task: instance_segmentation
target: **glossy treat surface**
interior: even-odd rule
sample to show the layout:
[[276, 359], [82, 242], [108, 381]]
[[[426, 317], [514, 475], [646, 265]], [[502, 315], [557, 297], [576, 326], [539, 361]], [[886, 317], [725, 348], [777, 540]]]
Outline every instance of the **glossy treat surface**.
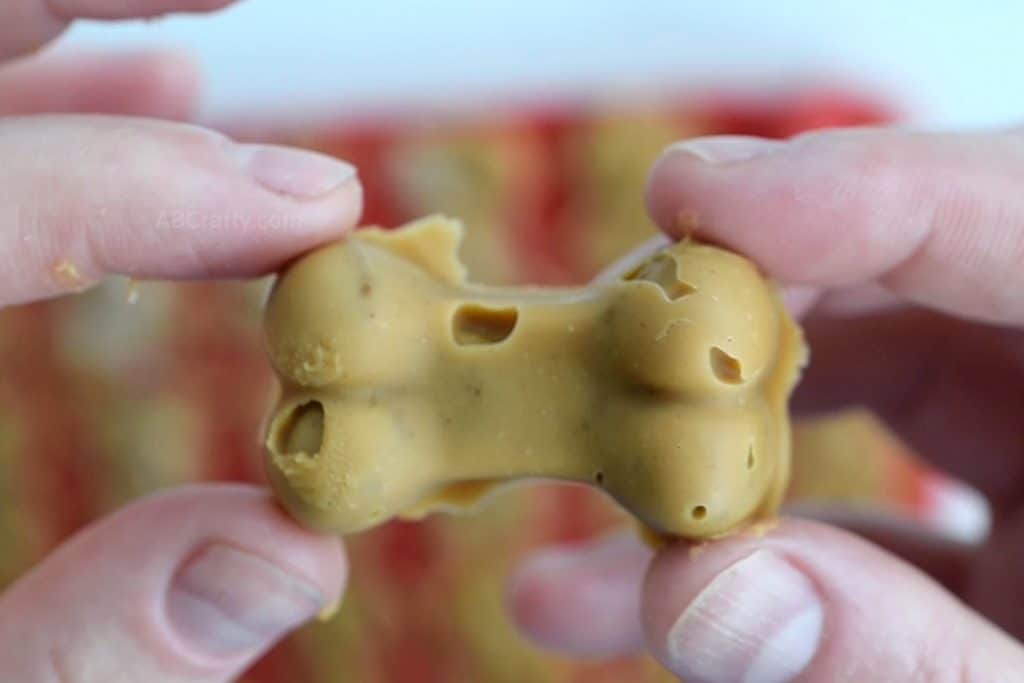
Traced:
[[600, 487], [654, 533], [696, 539], [716, 537], [777, 511], [789, 478], [790, 432], [787, 402], [807, 356], [801, 334], [772, 287], [746, 259], [724, 250], [690, 241], [671, 245], [616, 281], [579, 288], [498, 288], [468, 284], [457, 256], [461, 224], [432, 216], [392, 231], [362, 229], [297, 261], [280, 277], [267, 305], [265, 321], [269, 353], [282, 387], [266, 435], [266, 467], [277, 496], [301, 522], [318, 529], [350, 534], [399, 516], [469, 507], [497, 486], [535, 477], [572, 480]]

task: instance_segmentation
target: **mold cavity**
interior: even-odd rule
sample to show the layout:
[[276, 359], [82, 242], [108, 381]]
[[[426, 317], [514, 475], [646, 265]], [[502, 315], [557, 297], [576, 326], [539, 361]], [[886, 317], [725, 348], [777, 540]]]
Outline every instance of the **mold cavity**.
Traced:
[[707, 510], [706, 506], [702, 505], [698, 505], [693, 507], [691, 511], [691, 517], [695, 520], [699, 521], [704, 519], [707, 515]]
[[635, 280], [651, 282], [659, 286], [671, 302], [696, 292], [697, 288], [679, 278], [678, 267], [674, 258], [662, 253], [643, 264], [625, 276], [624, 280]]
[[324, 412], [322, 404], [317, 401], [310, 401], [295, 408], [292, 412], [281, 424], [278, 430], [275, 441], [276, 449], [280, 454], [291, 455], [302, 453], [309, 455], [315, 455], [320, 451], [323, 441], [324, 419]]
[[746, 462], [746, 466], [748, 470], [753, 470], [755, 465], [755, 459], [753, 449], [753, 445], [749, 446], [748, 451]]
[[730, 384], [738, 384], [743, 381], [742, 374], [742, 369], [739, 360], [725, 352], [720, 348], [715, 346], [710, 349], [710, 365], [715, 375], [720, 381]]
[[501, 343], [511, 335], [517, 323], [518, 317], [518, 311], [514, 308], [504, 308], [498, 309], [485, 307], [478, 304], [463, 304], [457, 308], [452, 319], [453, 338], [458, 345], [484, 345]]
[[594, 480], [597, 485], [603, 485], [604, 481], [604, 473], [601, 471], [597, 471], [594, 475]]

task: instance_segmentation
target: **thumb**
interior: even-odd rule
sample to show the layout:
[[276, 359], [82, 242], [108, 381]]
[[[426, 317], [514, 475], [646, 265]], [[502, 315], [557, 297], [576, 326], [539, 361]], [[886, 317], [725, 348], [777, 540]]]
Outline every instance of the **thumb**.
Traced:
[[259, 488], [237, 485], [209, 485], [186, 488], [151, 498], [131, 506], [79, 533], [0, 597], [0, 680], [28, 683], [59, 681], [66, 683], [117, 682], [178, 683], [221, 682], [233, 679], [277, 639], [339, 598], [347, 569], [338, 541], [313, 535], [294, 526]]
[[900, 298], [971, 319], [1011, 324], [1024, 324], [1024, 307], [1018, 293], [1024, 283], [1024, 269], [1020, 268], [1024, 203], [1018, 184], [1024, 170], [1024, 135], [1008, 133], [924, 133], [887, 129], [855, 129], [812, 132], [784, 142], [737, 136], [716, 136], [692, 139], [668, 148], [652, 169], [645, 196], [652, 216], [665, 231], [677, 235], [694, 231], [747, 255], [782, 283], [832, 289], [874, 282]]
[[789, 681], [812, 683], [877, 680], [970, 681], [1009, 680], [1024, 668], [1024, 651], [1017, 642], [970, 610], [920, 571], [866, 542], [840, 530], [808, 522], [788, 520], [762, 537], [748, 534], [697, 548], [674, 546], [657, 556], [646, 579], [642, 606], [645, 631], [653, 654], [668, 668], [689, 683], [779, 683]]

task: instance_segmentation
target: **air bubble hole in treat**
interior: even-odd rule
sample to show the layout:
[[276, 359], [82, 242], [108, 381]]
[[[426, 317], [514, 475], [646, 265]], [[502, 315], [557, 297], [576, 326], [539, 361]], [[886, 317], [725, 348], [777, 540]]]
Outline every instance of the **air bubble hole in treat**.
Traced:
[[282, 455], [293, 455], [301, 453], [312, 455], [319, 453], [323, 444], [324, 421], [324, 410], [322, 404], [318, 401], [311, 401], [293, 408], [290, 414], [281, 424], [276, 435], [276, 450]]
[[753, 449], [753, 444], [748, 449], [746, 464], [748, 470], [753, 470], [755, 465], [755, 459]]
[[604, 473], [601, 471], [597, 471], [594, 475], [594, 479], [595, 483], [599, 485], [603, 485], [604, 481]]
[[743, 381], [741, 364], [738, 359], [730, 355], [720, 348], [714, 345], [709, 352], [711, 369], [715, 375], [721, 382], [729, 384], [739, 384]]
[[518, 321], [518, 310], [514, 308], [490, 308], [477, 304], [462, 304], [456, 310], [452, 318], [452, 328], [453, 338], [458, 345], [484, 345], [500, 343], [509, 337], [513, 332]]
[[707, 510], [706, 506], [702, 505], [696, 505], [691, 511], [691, 517], [695, 520], [699, 521], [704, 519], [707, 515]]
[[671, 302], [698, 292], [696, 287], [682, 280], [678, 277], [676, 260], [671, 257], [664, 255], [659, 255], [641, 265], [622, 278], [628, 281], [644, 281], [651, 282], [659, 286]]

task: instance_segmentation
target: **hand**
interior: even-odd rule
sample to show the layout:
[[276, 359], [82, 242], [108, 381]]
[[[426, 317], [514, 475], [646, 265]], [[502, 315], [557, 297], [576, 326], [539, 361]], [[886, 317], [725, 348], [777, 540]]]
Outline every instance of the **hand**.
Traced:
[[[353, 227], [361, 210], [361, 189], [350, 165], [299, 150], [234, 144], [219, 134], [180, 124], [107, 116], [50, 115], [0, 119], [0, 307], [79, 290], [114, 272], [145, 278], [245, 277], [268, 273], [288, 259]], [[157, 683], [210, 682], [231, 680], [282, 635], [340, 597], [347, 571], [339, 541], [312, 535], [293, 524], [260, 488], [241, 485], [205, 485], [169, 492], [135, 504], [82, 531], [0, 596], [0, 680], [23, 683], [116, 681]], [[0, 114], [87, 111], [171, 118], [186, 117], [194, 99], [195, 75], [188, 63], [173, 55], [154, 53], [124, 57], [83, 56], [73, 61], [32, 58], [0, 69]], [[214, 9], [227, 0], [7, 0], [0, 4], [0, 57], [30, 51], [55, 36], [74, 17], [120, 18], [180, 10]]]
[[794, 402], [798, 410], [822, 410], [852, 403], [867, 404], [935, 463], [986, 493], [995, 511], [996, 529], [988, 545], [978, 548], [882, 527], [862, 530], [875, 544], [842, 530], [806, 520], [786, 519], [763, 535], [744, 533], [694, 549], [678, 543], [652, 557], [630, 534], [581, 548], [551, 549], [525, 562], [511, 582], [511, 610], [523, 629], [542, 645], [578, 654], [610, 656], [646, 649], [686, 682], [994, 681], [1019, 678], [1024, 662], [1024, 594], [1024, 298], [1024, 135], [1018, 133], [946, 135], [874, 130], [812, 133], [784, 143], [732, 136], [700, 139], [671, 147], [657, 163], [648, 182], [648, 208], [659, 225], [673, 237], [689, 231], [744, 252], [790, 288], [786, 299], [805, 319], [813, 360]]

